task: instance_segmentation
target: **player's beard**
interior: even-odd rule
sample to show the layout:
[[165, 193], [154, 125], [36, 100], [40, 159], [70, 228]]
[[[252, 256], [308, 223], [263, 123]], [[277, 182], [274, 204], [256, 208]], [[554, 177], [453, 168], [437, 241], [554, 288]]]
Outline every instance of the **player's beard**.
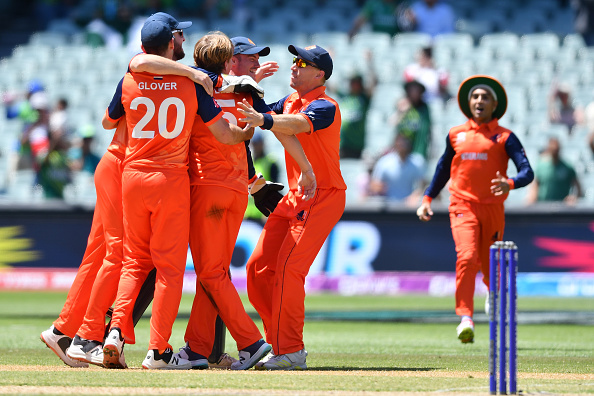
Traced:
[[183, 59], [185, 57], [185, 53], [181, 44], [178, 45], [177, 42], [174, 46], [173, 60], [176, 61]]

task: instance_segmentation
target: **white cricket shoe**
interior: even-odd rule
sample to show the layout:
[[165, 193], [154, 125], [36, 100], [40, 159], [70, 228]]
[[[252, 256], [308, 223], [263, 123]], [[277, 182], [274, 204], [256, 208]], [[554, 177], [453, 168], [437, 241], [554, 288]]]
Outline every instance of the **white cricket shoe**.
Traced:
[[303, 349], [302, 350], [295, 352], [287, 354], [275, 355], [262, 365], [260, 369], [267, 370], [300, 370], [307, 369], [306, 360], [307, 354], [307, 350]]
[[124, 342], [120, 329], [116, 327], [111, 329], [109, 333], [104, 342], [103, 351], [103, 366], [107, 368], [122, 368], [121, 358], [123, 354], [123, 350]]
[[209, 368], [209, 364], [206, 357], [195, 352], [191, 350], [189, 345], [187, 342], [186, 345], [178, 350], [180, 351], [176, 353], [173, 356], [183, 360], [188, 360], [191, 364], [193, 369], [205, 369]]
[[76, 335], [72, 342], [70, 347], [67, 352], [67, 356], [73, 359], [103, 367], [103, 345], [98, 341], [94, 341], [81, 338], [77, 335]]
[[171, 349], [167, 348], [163, 354], [159, 354], [157, 350], [149, 350], [146, 357], [142, 363], [142, 369], [148, 369], [183, 370], [187, 370], [192, 368], [192, 364], [189, 360], [180, 358], [178, 354], [173, 354]]
[[238, 356], [239, 356], [239, 360], [231, 365], [231, 370], [246, 370], [252, 367], [268, 354], [272, 350], [272, 346], [261, 339], [256, 342], [245, 349], [239, 351]]
[[84, 368], [88, 367], [88, 363], [82, 362], [71, 358], [67, 356], [67, 352], [72, 342], [71, 338], [63, 334], [56, 334], [54, 331], [54, 324], [50, 328], [42, 332], [40, 336], [41, 341], [45, 343], [47, 347], [51, 349], [64, 363], [71, 367], [80, 368]]
[[474, 324], [473, 320], [465, 317], [457, 327], [457, 331], [458, 339], [463, 343], [470, 343], [474, 342]]
[[[220, 357], [217, 362], [213, 363], [208, 363], [209, 368], [224, 369], [231, 369], [232, 364], [236, 362], [238, 362], [238, 360], [226, 353], [223, 353]], [[261, 361], [257, 363], [258, 365]]]

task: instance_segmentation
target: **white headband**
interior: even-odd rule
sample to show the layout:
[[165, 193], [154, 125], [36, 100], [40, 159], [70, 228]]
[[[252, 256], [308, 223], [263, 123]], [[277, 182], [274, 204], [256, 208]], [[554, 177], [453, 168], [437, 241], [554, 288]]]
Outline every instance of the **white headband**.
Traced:
[[497, 102], [497, 96], [494, 91], [490, 86], [484, 84], [480, 84], [473, 86], [470, 90], [468, 95], [468, 99], [469, 101], [474, 90], [479, 89], [484, 89], [488, 91], [492, 96], [495, 102]]

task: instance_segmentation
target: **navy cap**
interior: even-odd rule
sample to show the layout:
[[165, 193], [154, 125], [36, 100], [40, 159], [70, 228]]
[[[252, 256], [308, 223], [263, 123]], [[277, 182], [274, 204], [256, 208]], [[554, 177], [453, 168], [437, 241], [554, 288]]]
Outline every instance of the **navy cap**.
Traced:
[[239, 36], [237, 37], [233, 37], [231, 40], [234, 46], [234, 55], [242, 54], [249, 55], [254, 54], [258, 54], [261, 56], [265, 56], [269, 55], [270, 51], [270, 47], [256, 46], [252, 40], [246, 37]]
[[146, 20], [158, 20], [163, 22], [170, 26], [170, 30], [186, 29], [190, 27], [193, 23], [191, 21], [179, 22], [171, 15], [163, 12], [158, 12], [152, 15]]
[[289, 52], [307, 61], [312, 63], [325, 72], [325, 77], [326, 81], [331, 75], [333, 70], [333, 62], [331, 58], [329, 53], [323, 48], [316, 45], [309, 46], [304, 48], [297, 47], [291, 44], [288, 48]]
[[141, 30], [141, 41], [143, 46], [148, 47], [158, 47], [167, 43], [172, 39], [173, 35], [171, 30], [168, 25], [161, 21], [157, 20], [149, 19], [144, 24]]

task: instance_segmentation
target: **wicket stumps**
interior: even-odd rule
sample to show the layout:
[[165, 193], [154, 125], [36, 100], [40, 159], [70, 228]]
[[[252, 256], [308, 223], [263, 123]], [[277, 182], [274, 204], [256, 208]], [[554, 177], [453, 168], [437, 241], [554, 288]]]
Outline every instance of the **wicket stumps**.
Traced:
[[[490, 248], [489, 321], [490, 337], [489, 360], [489, 385], [491, 394], [497, 394], [497, 368], [499, 367], [499, 394], [507, 394], [507, 371], [509, 371], [509, 394], [517, 394], [516, 382], [517, 376], [517, 291], [516, 283], [518, 254], [517, 246], [512, 241], [497, 241]], [[498, 323], [499, 325], [499, 354], [497, 350], [497, 343]], [[507, 343], [508, 325], [509, 323], [509, 349]], [[506, 361], [509, 355], [509, 367]], [[496, 360], [499, 355], [499, 365]]]

